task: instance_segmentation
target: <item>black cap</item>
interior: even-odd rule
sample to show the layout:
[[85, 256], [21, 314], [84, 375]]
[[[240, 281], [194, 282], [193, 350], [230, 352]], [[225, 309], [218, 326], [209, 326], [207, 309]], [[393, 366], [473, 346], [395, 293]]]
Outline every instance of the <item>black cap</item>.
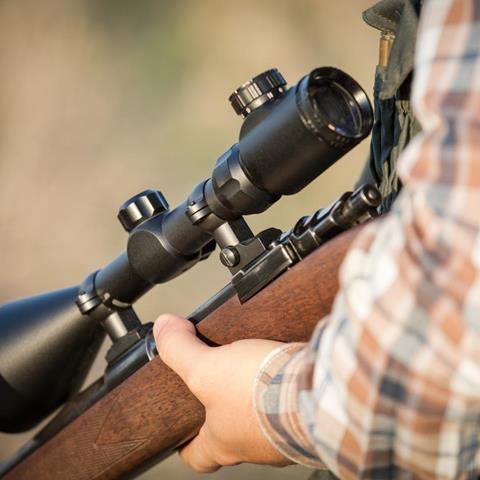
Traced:
[[277, 68], [265, 71], [248, 81], [238, 88], [230, 95], [229, 100], [236, 113], [244, 118], [255, 109], [267, 102], [282, 96], [285, 92], [286, 81]]
[[160, 191], [150, 189], [142, 192], [134, 196], [125, 202], [120, 208], [117, 216], [120, 222], [126, 231], [129, 232], [141, 223], [154, 216], [165, 211], [169, 208], [167, 201]]

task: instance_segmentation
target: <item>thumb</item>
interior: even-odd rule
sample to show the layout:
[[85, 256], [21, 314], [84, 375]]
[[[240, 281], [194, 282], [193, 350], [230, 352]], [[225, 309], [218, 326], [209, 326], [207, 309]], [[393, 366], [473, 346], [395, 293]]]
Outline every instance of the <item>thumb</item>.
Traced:
[[156, 321], [153, 330], [157, 348], [160, 357], [164, 363], [177, 373], [188, 386], [188, 381], [189, 373], [198, 363], [200, 354], [208, 352], [209, 347], [205, 344], [197, 337], [194, 325], [184, 318], [170, 314], [163, 314]]

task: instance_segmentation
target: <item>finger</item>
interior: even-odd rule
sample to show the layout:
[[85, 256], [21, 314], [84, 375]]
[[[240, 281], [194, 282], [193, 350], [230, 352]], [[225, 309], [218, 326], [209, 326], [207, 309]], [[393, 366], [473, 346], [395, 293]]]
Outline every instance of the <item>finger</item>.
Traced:
[[153, 331], [159, 355], [162, 360], [179, 375], [188, 387], [189, 372], [195, 366], [197, 366], [202, 354], [206, 353], [210, 348], [197, 338], [195, 329], [192, 323], [181, 317], [169, 314], [164, 314], [159, 317], [155, 323]]
[[198, 473], [211, 473], [217, 471], [221, 466], [213, 458], [208, 447], [204, 428], [202, 428], [197, 436], [186, 445], [179, 450], [180, 456], [185, 463]]

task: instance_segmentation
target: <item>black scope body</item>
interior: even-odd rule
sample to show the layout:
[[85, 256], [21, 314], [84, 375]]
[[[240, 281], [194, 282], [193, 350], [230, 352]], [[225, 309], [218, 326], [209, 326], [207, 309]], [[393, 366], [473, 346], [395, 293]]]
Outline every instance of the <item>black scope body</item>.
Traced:
[[[369, 99], [356, 81], [340, 70], [330, 67], [316, 69], [301, 79], [299, 83], [287, 90], [282, 76], [275, 69], [267, 71], [251, 80], [235, 91], [229, 99], [238, 113], [244, 117], [239, 142], [219, 157], [210, 178], [199, 183], [186, 201], [171, 211], [166, 211], [131, 230], [127, 249], [128, 255], [116, 263], [115, 268], [122, 266], [125, 273], [132, 267], [134, 271], [121, 277], [133, 279], [130, 284], [122, 283], [114, 296], [127, 303], [133, 301], [153, 285], [167, 281], [189, 268], [204, 256], [204, 249], [221, 226], [245, 215], [263, 212], [282, 196], [297, 193], [333, 164], [368, 135], [372, 127], [373, 115]], [[113, 276], [107, 271], [98, 273], [97, 282], [102, 290], [105, 280], [111, 289], [112, 278], [120, 278], [117, 270]], [[135, 273], [143, 280], [135, 284]]]
[[23, 431], [39, 422], [76, 392], [97, 351], [105, 329], [115, 341], [127, 332], [119, 318], [127, 319], [132, 304], [156, 284], [167, 281], [185, 271], [209, 254], [218, 242], [224, 246], [242, 239], [232, 229], [243, 215], [263, 212], [283, 195], [294, 194], [306, 186], [370, 133], [373, 120], [372, 109], [366, 94], [350, 76], [335, 68], [323, 67], [314, 70], [289, 89], [280, 73], [275, 69], [264, 72], [238, 88], [230, 97], [231, 106], [244, 118], [238, 141], [217, 160], [211, 177], [199, 183], [184, 202], [171, 211], [161, 192], [146, 191], [133, 197], [120, 208], [119, 219], [129, 234], [127, 250], [104, 268], [88, 276], [83, 285], [9, 303], [0, 308], [0, 431]]
[[351, 149], [370, 132], [372, 119], [371, 107], [365, 93], [353, 79], [341, 71], [330, 67], [316, 69], [274, 101], [267, 102], [261, 107], [256, 109], [246, 117], [241, 129], [239, 144], [239, 161], [247, 177], [259, 188], [273, 195], [287, 195], [297, 193]]

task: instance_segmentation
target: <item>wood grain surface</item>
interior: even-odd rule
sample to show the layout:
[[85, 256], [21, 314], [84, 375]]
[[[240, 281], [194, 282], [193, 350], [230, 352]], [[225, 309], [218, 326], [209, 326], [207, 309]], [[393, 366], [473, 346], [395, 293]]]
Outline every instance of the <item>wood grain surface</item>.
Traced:
[[[123, 478], [147, 467], [193, 436], [203, 423], [204, 409], [179, 378], [158, 358], [143, 367], [117, 387], [6, 475], [7, 480], [82, 480]], [[308, 340], [317, 322], [330, 311], [334, 297], [338, 289], [338, 268], [357, 230], [353, 230], [333, 239], [287, 272], [242, 306], [235, 296], [203, 320], [197, 327], [200, 335], [217, 344], [224, 344], [247, 338], [263, 338], [287, 342]]]

